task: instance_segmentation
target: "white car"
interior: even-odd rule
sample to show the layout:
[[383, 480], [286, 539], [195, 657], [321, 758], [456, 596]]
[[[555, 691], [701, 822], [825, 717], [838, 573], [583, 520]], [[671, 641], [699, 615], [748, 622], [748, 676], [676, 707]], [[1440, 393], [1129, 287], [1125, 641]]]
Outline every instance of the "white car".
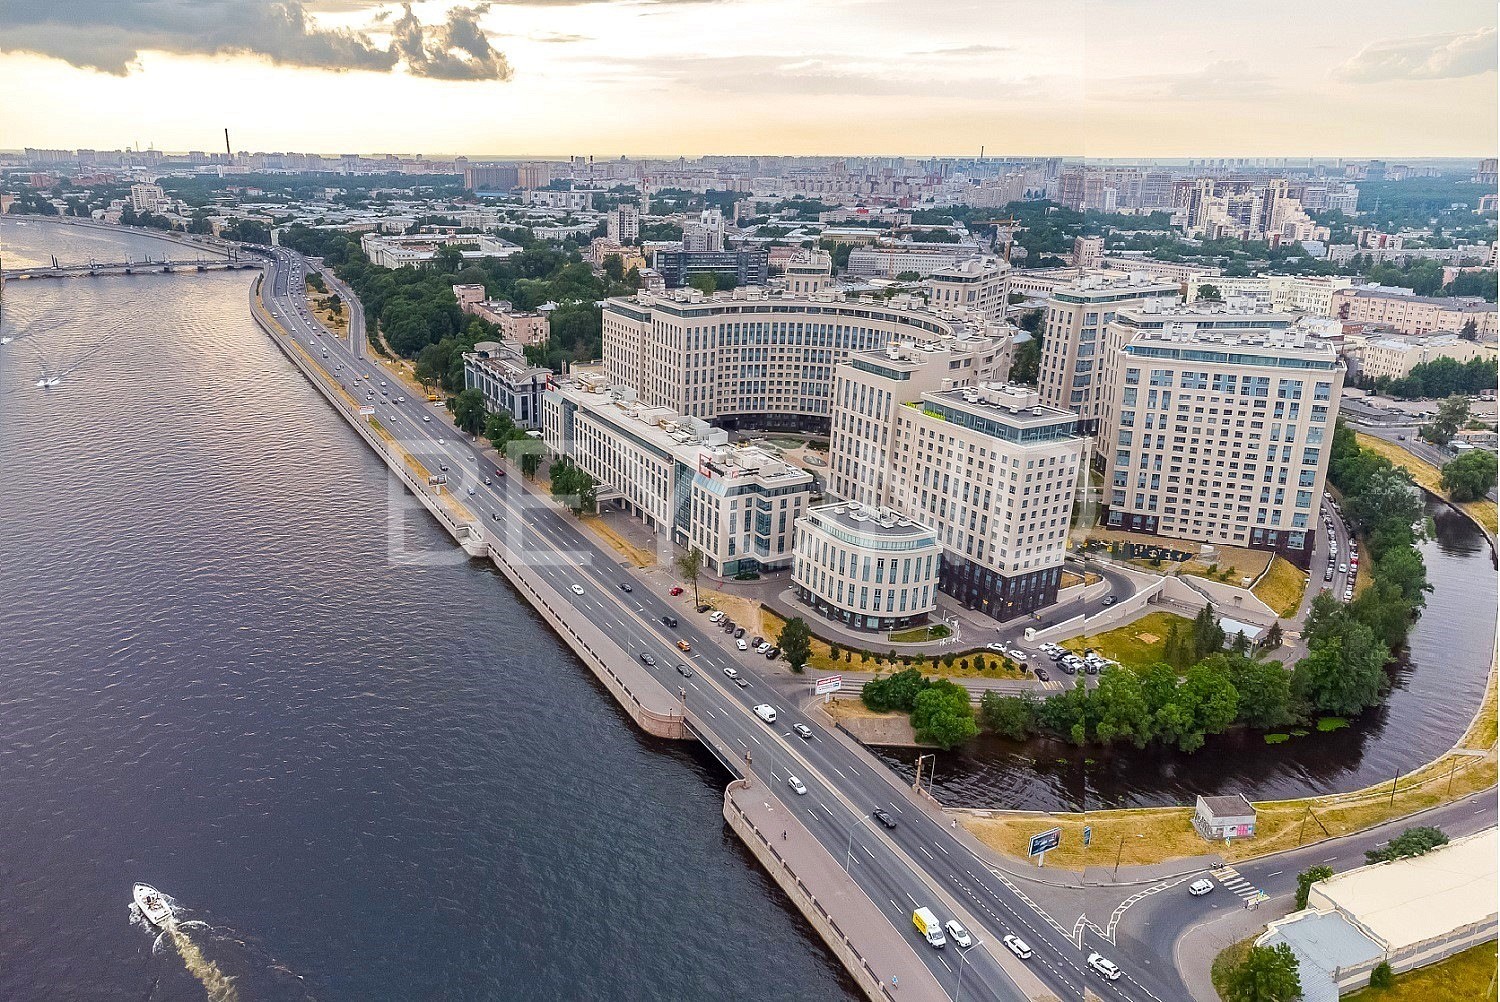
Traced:
[[1087, 959], [1088, 966], [1101, 976], [1111, 981], [1120, 979], [1122, 971], [1112, 962], [1096, 952], [1090, 954]]
[[1007, 648], [1003, 644], [997, 643], [990, 643], [986, 645], [986, 649], [999, 653], [1004, 654], [1007, 652]]
[[1024, 960], [1029, 959], [1032, 955], [1032, 950], [1024, 941], [1013, 935], [1007, 934], [1001, 939], [1005, 946], [1018, 958]]
[[1202, 878], [1193, 882], [1188, 889], [1191, 896], [1202, 896], [1208, 894], [1213, 891], [1215, 886], [1213, 882], [1206, 878]]
[[764, 722], [768, 724], [773, 724], [776, 719], [776, 712], [774, 708], [768, 704], [759, 704], [753, 708], [753, 712]]
[[430, 415], [424, 415], [423, 422], [430, 423], [432, 419]]
[[948, 935], [958, 948], [969, 948], [974, 942], [965, 927], [955, 919], [947, 922], [944, 927]]
[[812, 731], [804, 724], [798, 723], [793, 725], [792, 730], [801, 738], [805, 740], [811, 740], [813, 736]]
[[755, 648], [755, 652], [759, 654], [764, 654], [769, 651], [772, 645], [768, 642], [764, 641]]
[[788, 777], [788, 785], [793, 791], [799, 795], [807, 795], [807, 788], [799, 778], [794, 775]]
[[713, 623], [720, 623], [725, 617], [725, 612], [718, 610], [714, 610], [709, 617], [709, 621]]
[[1012, 659], [1018, 662], [1024, 663], [1028, 661], [1028, 654], [1018, 649], [1011, 649], [1008, 654]]
[[723, 668], [723, 674], [732, 680], [739, 677], [738, 671], [732, 667]]
[[743, 652], [748, 650], [748, 642], [742, 638], [736, 641], [736, 643], [738, 650]]
[[576, 595], [582, 596], [584, 594], [584, 590], [581, 586], [577, 584], [573, 584], [571, 587], [572, 592]]

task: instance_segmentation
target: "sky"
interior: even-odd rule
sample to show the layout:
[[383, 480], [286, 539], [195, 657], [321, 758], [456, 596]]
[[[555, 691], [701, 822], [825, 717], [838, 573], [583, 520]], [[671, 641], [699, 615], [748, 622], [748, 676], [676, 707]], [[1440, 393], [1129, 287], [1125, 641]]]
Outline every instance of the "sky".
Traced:
[[0, 0], [0, 147], [221, 149], [226, 126], [236, 150], [492, 156], [861, 155], [1058, 155], [1131, 158], [1203, 156], [1493, 157], [1497, 144], [1497, 8], [1493, 0], [1452, 0], [1423, 4], [1385, 0], [691, 0], [434, 0], [405, 4], [371, 0]]

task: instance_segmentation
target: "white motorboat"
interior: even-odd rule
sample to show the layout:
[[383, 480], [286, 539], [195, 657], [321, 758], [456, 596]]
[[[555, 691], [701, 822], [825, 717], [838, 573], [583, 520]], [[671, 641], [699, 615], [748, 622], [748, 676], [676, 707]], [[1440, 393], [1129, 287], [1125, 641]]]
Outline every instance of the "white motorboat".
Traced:
[[149, 885], [136, 883], [133, 888], [134, 901], [144, 917], [153, 925], [164, 927], [173, 917], [173, 912], [164, 895]]

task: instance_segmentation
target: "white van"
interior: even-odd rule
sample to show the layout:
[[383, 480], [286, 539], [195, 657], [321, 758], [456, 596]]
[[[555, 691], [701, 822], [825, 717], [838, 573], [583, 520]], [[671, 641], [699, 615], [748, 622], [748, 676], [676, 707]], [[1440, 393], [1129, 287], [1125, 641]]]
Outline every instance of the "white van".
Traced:
[[1214, 885], [1212, 881], [1206, 878], [1202, 878], [1189, 885], [1189, 893], [1193, 896], [1202, 896], [1208, 894], [1214, 890]]
[[771, 706], [767, 704], [760, 704], [753, 707], [753, 712], [764, 722], [768, 724], [774, 724], [777, 717], [775, 709]]

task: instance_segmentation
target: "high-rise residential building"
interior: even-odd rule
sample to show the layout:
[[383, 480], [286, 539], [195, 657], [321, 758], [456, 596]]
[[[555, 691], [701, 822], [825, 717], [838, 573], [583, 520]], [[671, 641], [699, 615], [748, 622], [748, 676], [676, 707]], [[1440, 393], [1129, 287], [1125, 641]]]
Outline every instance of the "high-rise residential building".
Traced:
[[463, 171], [465, 188], [477, 192], [510, 192], [519, 186], [519, 174], [517, 166], [513, 164], [476, 164], [465, 164]]
[[1055, 287], [1049, 296], [1044, 321], [1044, 338], [1038, 378], [1042, 402], [1047, 406], [1068, 410], [1079, 416], [1084, 432], [1092, 432], [1098, 425], [1102, 388], [1095, 377], [1101, 363], [1102, 332], [1118, 310], [1148, 299], [1178, 300], [1180, 285], [1174, 281], [1153, 280], [1139, 273], [1086, 274], [1072, 283]]
[[618, 243], [623, 244], [636, 243], [640, 237], [640, 210], [634, 203], [622, 203], [607, 213], [607, 236]]
[[553, 164], [548, 162], [525, 162], [517, 165], [517, 187], [524, 189], [531, 189], [544, 188], [554, 180]]
[[968, 310], [995, 324], [1004, 321], [1007, 309], [1011, 269], [1009, 263], [999, 258], [986, 256], [981, 258], [971, 258], [932, 272], [924, 282], [930, 305], [935, 309]]
[[1104, 238], [1100, 236], [1079, 236], [1074, 239], [1071, 264], [1075, 267], [1086, 269], [1093, 269], [1098, 267], [1103, 256], [1104, 246]]
[[935, 531], [888, 508], [873, 508], [840, 502], [811, 508], [796, 523], [792, 580], [796, 595], [822, 617], [860, 629], [890, 631], [922, 623], [936, 608], [942, 548]]
[[1500, 182], [1500, 159], [1494, 158], [1483, 158], [1480, 163], [1474, 178], [1475, 182], [1493, 188]]
[[159, 185], [144, 183], [131, 184], [130, 191], [131, 208], [138, 213], [159, 211], [167, 201], [164, 191]]
[[724, 251], [725, 224], [721, 211], [715, 208], [702, 210], [697, 217], [686, 220], [683, 226], [683, 249], [690, 253], [719, 253]]
[[668, 295], [644, 294], [607, 300], [603, 312], [603, 366], [609, 382], [634, 388], [643, 402], [732, 427], [787, 428], [823, 431], [828, 428], [835, 365], [856, 351], [880, 350], [891, 340], [926, 342], [979, 338], [994, 346], [988, 372], [1008, 373], [1012, 348], [1011, 332], [963, 315], [941, 316], [913, 297], [898, 297], [888, 301], [848, 300], [830, 291], [802, 297], [767, 295], [763, 289], [750, 288], [708, 296], [687, 288]]
[[[1033, 612], [1056, 601], [1078, 479], [1086, 449], [1073, 413], [1043, 406], [1034, 389], [982, 381], [966, 384], [945, 375], [950, 358], [890, 351], [859, 353], [839, 367], [835, 391], [834, 438], [830, 445], [831, 489], [854, 499], [865, 498], [933, 529], [943, 549], [939, 586], [963, 605], [1002, 620]], [[937, 379], [949, 385], [926, 390]]]
[[1110, 362], [1099, 442], [1108, 469], [1103, 523], [1109, 527], [1208, 543], [1277, 550], [1305, 567], [1310, 558], [1344, 376], [1344, 367], [1330, 343], [1296, 327], [1292, 315], [1217, 307], [1180, 307], [1148, 302], [1120, 309], [1109, 326]]

